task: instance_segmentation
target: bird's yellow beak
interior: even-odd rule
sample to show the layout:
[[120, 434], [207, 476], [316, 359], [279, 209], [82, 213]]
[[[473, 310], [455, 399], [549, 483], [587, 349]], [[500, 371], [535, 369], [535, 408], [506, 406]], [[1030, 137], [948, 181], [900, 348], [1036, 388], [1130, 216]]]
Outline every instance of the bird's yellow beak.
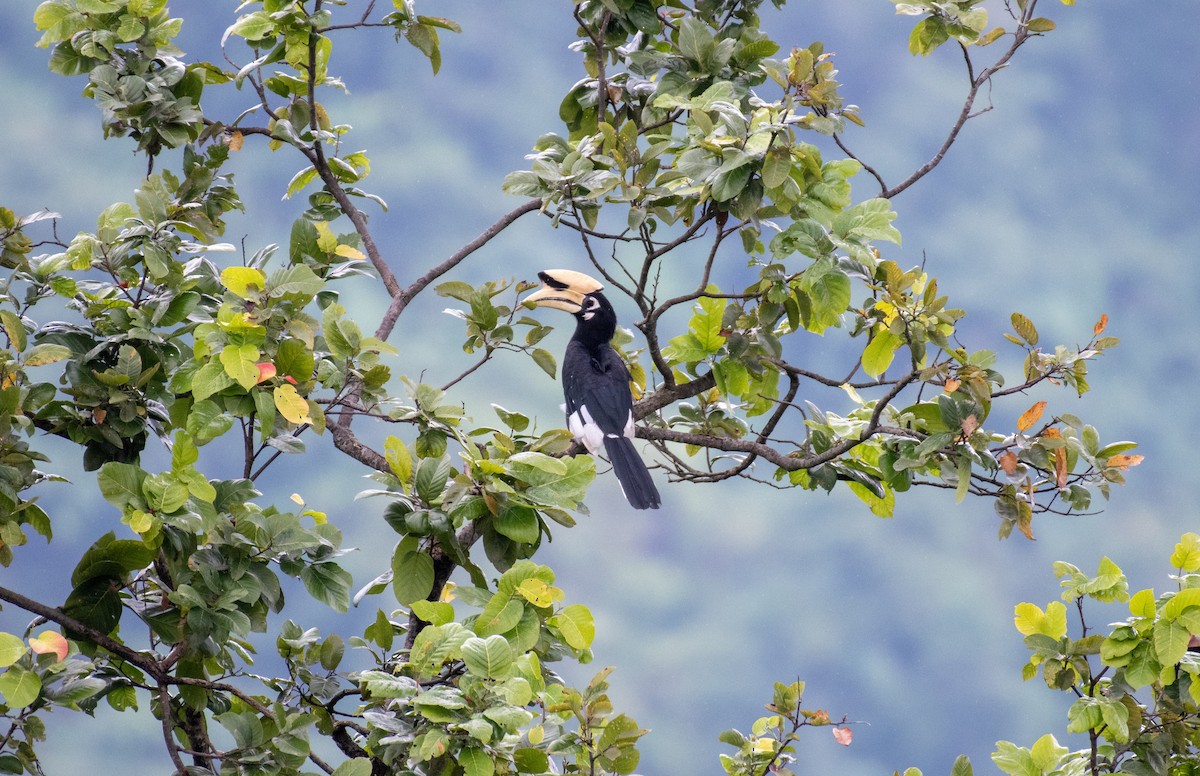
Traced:
[[559, 269], [539, 271], [538, 275], [543, 284], [542, 288], [527, 296], [522, 300], [522, 304], [554, 308], [574, 314], [581, 311], [584, 298], [587, 294], [602, 290], [603, 286], [600, 282], [585, 274], [573, 270]]

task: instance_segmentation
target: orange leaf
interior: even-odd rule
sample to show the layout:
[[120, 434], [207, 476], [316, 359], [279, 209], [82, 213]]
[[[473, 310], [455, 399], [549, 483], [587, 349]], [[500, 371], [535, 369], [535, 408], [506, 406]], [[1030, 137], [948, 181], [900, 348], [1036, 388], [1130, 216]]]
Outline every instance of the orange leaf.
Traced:
[[1055, 455], [1056, 486], [1060, 489], [1066, 487], [1067, 477], [1067, 451], [1061, 448], [1054, 451]]
[[1094, 326], [1093, 332], [1094, 336], [1098, 336], [1107, 328], [1108, 318], [1107, 314], [1102, 314], [1099, 321]]
[[242, 149], [244, 142], [244, 136], [242, 132], [235, 130], [229, 135], [227, 144], [230, 151], [236, 152]]
[[853, 733], [851, 729], [844, 727], [835, 727], [831, 730], [836, 741], [843, 746], [847, 746], [851, 745], [853, 737]]
[[1025, 432], [1030, 428], [1040, 419], [1047, 404], [1047, 401], [1039, 401], [1034, 404], [1021, 415], [1017, 422], [1018, 431]]
[[1004, 472], [1010, 476], [1014, 475], [1016, 471], [1018, 463], [1018, 457], [1013, 451], [1009, 450], [1000, 456], [999, 463]]
[[1059, 429], [1055, 428], [1048, 428], [1043, 431], [1041, 435], [1045, 438], [1061, 438], [1061, 433]]
[[31, 650], [38, 654], [55, 653], [60, 663], [67, 658], [69, 647], [67, 640], [60, 634], [54, 631], [45, 631], [35, 638], [30, 638], [29, 642]]
[[1144, 456], [1140, 455], [1115, 455], [1108, 459], [1107, 466], [1110, 467], [1125, 470], [1132, 466], [1137, 466], [1144, 460]]
[[257, 383], [261, 383], [274, 377], [277, 373], [277, 368], [273, 363], [269, 362], [256, 363], [256, 365], [258, 372], [258, 378]]
[[945, 393], [952, 393], [957, 390], [961, 383], [960, 379], [954, 378], [949, 378], [945, 381], [944, 388]]
[[964, 437], [964, 438], [969, 437], [979, 428], [979, 422], [975, 415], [972, 414], [963, 419], [961, 423], [961, 427]]

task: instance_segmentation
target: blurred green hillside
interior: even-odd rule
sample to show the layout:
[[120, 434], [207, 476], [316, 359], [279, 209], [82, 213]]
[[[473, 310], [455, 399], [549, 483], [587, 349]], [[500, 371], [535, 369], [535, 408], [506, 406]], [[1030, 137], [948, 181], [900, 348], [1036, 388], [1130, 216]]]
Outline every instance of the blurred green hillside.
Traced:
[[[1100, 516], [1035, 519], [1036, 542], [998, 539], [992, 506], [938, 492], [904, 494], [891, 521], [873, 517], [858, 500], [739, 484], [662, 486], [666, 506], [658, 515], [633, 514], [607, 478], [593, 491], [591, 516], [558, 534], [545, 556], [571, 600], [586, 601], [597, 617], [596, 666], [615, 665], [613, 700], [654, 733], [643, 740], [641, 774], [720, 774], [718, 732], [758, 717], [774, 680], [806, 679], [809, 704], [859, 722], [849, 749], [819, 729], [802, 738], [800, 772], [865, 776], [916, 765], [929, 774], [946, 773], [960, 751], [985, 773], [997, 738], [1027, 745], [1047, 731], [1064, 738], [1066, 703], [1038, 682], [1020, 683], [1026, 652], [1012, 623], [1012, 605], [1058, 598], [1050, 563], [1066, 559], [1090, 571], [1106, 553], [1127, 571], [1135, 588], [1165, 585], [1170, 547], [1183, 531], [1200, 529], [1190, 448], [1200, 424], [1197, 401], [1200, 212], [1200, 56], [1191, 33], [1200, 11], [1186, 0], [1127, 3], [1082, 0], [1073, 8], [1046, 4], [1060, 29], [1023, 49], [981, 104], [995, 109], [970, 122], [941, 168], [893, 201], [905, 245], [889, 255], [904, 267], [924, 263], [956, 305], [970, 312], [959, 333], [973, 347], [1006, 348], [1000, 336], [1015, 309], [1035, 320], [1045, 342], [1083, 343], [1102, 312], [1124, 344], [1092, 366], [1092, 393], [1077, 401], [1064, 391], [1029, 396], [1050, 399], [1049, 412], [1086, 414], [1108, 439], [1138, 439], [1146, 459]], [[558, 102], [579, 76], [568, 2], [424, 0], [426, 10], [461, 22], [463, 34], [443, 36], [443, 70], [434, 78], [419, 53], [379, 31], [333, 53], [351, 94], [328, 100], [355, 127], [349, 142], [370, 152], [373, 172], [365, 187], [389, 201], [389, 213], [373, 212], [376, 235], [403, 282], [457, 249], [519, 202], [500, 193], [500, 183], [542, 133], [558, 129]], [[63, 213], [62, 235], [91, 227], [98, 212], [116, 199], [129, 199], [145, 170], [128, 141], [103, 142], [95, 109], [78, 96], [84, 82], [52, 76], [30, 20], [37, 0], [0, 3], [0, 79], [8, 125], [0, 149], [0, 203], [22, 214], [45, 208]], [[892, 183], [931, 157], [960, 107], [966, 83], [960, 54], [948, 46], [928, 58], [912, 58], [905, 43], [913, 19], [895, 15], [888, 0], [795, 0], [783, 13], [764, 9], [767, 27], [784, 46], [821, 40], [837, 57], [843, 96], [861, 106], [866, 128], [850, 128], [845, 142]], [[44, 488], [42, 503], [55, 518], [55, 544], [21, 547], [4, 585], [61, 601], [70, 571], [54, 564], [120, 524], [112, 507], [90, 499], [94, 483], [66, 449], [51, 467], [77, 483]], [[277, 499], [297, 491], [345, 531], [348, 545], [362, 548], [348, 563], [360, 585], [387, 567], [392, 535], [379, 518], [381, 504], [351, 500], [365, 484], [355, 471], [306, 460], [277, 466], [266, 485]], [[78, 717], [57, 719], [45, 763], [48, 774], [75, 773], [107, 761], [129, 776], [165, 773], [168, 762], [138, 735], [159, 735], [145, 709], [139, 718], [102, 711], [98, 725]], [[239, 156], [233, 169], [249, 214], [231, 220], [227, 240], [253, 250], [283, 242], [302, 202], [279, 199], [298, 160], [256, 151]], [[530, 216], [463, 265], [461, 278], [532, 277], [536, 269], [577, 263], [573, 238]], [[543, 428], [560, 425], [558, 383], [514, 358], [463, 387], [469, 411], [483, 418], [491, 401], [538, 417]], [[428, 336], [400, 343], [406, 372], [437, 384], [461, 372], [470, 358], [457, 351], [458, 320], [441, 313], [446, 301], [430, 295], [406, 314], [427, 322]], [[176, 0], [171, 8], [186, 19], [182, 44], [191, 56], [210, 59], [238, 4], [213, 0]], [[366, 285], [352, 312], [368, 328], [386, 301]], [[327, 610], [288, 612], [306, 626], [344, 622]], [[12, 608], [0, 612], [0, 629], [20, 630], [28, 618]], [[878, 189], [863, 173], [855, 180], [859, 199]], [[1117, 609], [1093, 615], [1099, 623], [1124, 617]], [[568, 332], [558, 331], [549, 347], [561, 350]]]

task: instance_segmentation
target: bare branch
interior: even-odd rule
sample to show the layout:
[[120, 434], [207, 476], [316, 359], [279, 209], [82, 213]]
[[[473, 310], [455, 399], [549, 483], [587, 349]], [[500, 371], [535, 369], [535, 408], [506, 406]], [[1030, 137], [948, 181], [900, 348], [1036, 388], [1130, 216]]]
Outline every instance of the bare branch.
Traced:
[[531, 199], [506, 214], [454, 254], [428, 271], [403, 290], [392, 293], [393, 298], [376, 333], [377, 338], [386, 339], [391, 333], [399, 316], [419, 293], [436, 280], [451, 270], [522, 216], [541, 208], [542, 199]]

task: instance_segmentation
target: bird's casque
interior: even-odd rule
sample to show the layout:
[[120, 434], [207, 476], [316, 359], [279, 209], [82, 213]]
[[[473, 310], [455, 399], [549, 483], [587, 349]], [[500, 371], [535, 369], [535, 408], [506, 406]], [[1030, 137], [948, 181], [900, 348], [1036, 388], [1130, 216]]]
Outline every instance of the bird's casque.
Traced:
[[604, 448], [627, 500], [636, 509], [659, 508], [661, 499], [648, 470], [633, 445], [634, 425], [629, 372], [623, 360], [609, 344], [616, 330], [616, 316], [612, 305], [602, 293], [603, 285], [592, 277], [573, 270], [551, 269], [537, 273], [544, 287], [524, 298], [523, 302], [564, 311], [576, 316], [576, 330], [569, 343], [562, 362], [562, 374], [568, 427], [574, 437], [593, 454]]

